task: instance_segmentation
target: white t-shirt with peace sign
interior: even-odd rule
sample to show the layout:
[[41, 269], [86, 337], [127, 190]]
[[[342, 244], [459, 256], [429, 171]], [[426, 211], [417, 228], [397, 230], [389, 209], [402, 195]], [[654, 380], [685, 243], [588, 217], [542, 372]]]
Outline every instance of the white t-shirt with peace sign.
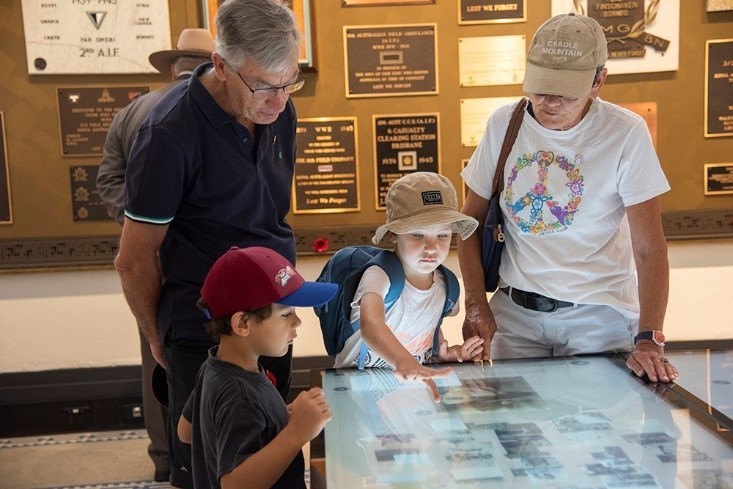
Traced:
[[[506, 244], [500, 268], [500, 287], [509, 286], [580, 304], [606, 304], [633, 315], [639, 313], [638, 296], [629, 229], [624, 207], [641, 203], [665, 192], [670, 188], [653, 147], [644, 119], [630, 111], [597, 98], [581, 122], [569, 130], [559, 131], [544, 128], [529, 113], [525, 113], [519, 134], [506, 163], [504, 179], [505, 187], [500, 200], [505, 219]], [[497, 160], [515, 103], [495, 110], [490, 117], [483, 137], [462, 174], [465, 184], [481, 197], [489, 199]]]

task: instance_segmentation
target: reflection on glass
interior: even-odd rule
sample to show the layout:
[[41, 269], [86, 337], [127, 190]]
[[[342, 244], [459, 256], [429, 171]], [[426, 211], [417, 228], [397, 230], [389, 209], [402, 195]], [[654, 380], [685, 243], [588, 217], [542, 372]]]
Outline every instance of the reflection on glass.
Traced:
[[[674, 395], [663, 388], [658, 392], [636, 379], [617, 359], [605, 357], [582, 357], [496, 362], [493, 368], [461, 364], [454, 365], [453, 375], [437, 380], [442, 401], [435, 404], [424, 385], [402, 383], [388, 370], [328, 370], [322, 383], [335, 417], [326, 427], [326, 468], [329, 487], [419, 488], [550, 487], [563, 488], [692, 487], [725, 487], [733, 481], [733, 448], [690, 416], [690, 410], [679, 407], [659, 395]], [[699, 485], [703, 479], [713, 485]]]

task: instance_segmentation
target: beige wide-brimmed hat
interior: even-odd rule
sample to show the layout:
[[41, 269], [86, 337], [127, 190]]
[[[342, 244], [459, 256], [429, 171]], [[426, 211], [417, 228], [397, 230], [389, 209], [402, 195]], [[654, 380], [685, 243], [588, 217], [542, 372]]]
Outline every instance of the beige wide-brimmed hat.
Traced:
[[199, 28], [189, 28], [182, 31], [178, 39], [177, 45], [177, 49], [158, 51], [150, 54], [149, 59], [150, 64], [167, 77], [171, 77], [171, 64], [175, 58], [186, 56], [193, 57], [210, 58], [214, 48], [214, 40], [211, 34], [207, 29]]
[[444, 176], [430, 172], [415, 172], [406, 175], [395, 181], [389, 189], [385, 200], [387, 212], [387, 222], [378, 228], [372, 241], [375, 245], [379, 244], [387, 232], [391, 231], [396, 234], [404, 234], [414, 229], [441, 224], [452, 224], [453, 233], [458, 233], [465, 241], [476, 229], [479, 222], [475, 219], [459, 212], [457, 194], [450, 180]]

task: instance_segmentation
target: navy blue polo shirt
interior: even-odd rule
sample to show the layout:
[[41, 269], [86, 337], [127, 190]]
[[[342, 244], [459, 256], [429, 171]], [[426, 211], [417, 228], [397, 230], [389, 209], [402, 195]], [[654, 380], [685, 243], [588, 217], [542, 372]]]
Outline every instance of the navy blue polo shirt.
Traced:
[[293, 232], [286, 219], [290, 204], [294, 163], [296, 116], [292, 100], [273, 124], [257, 126], [255, 140], [248, 130], [221, 109], [200, 82], [199, 76], [213, 66], [209, 63], [198, 67], [188, 82], [175, 87], [154, 107], [141, 127], [131, 153], [126, 172], [125, 201], [125, 217], [141, 223], [170, 225], [159, 252], [163, 278], [162, 293], [158, 310], [158, 323], [162, 339], [171, 330], [171, 339], [185, 338], [211, 342], [203, 327], [205, 317], [196, 305], [205, 276], [216, 259], [231, 247], [263, 246], [273, 249], [295, 263], [295, 244]]

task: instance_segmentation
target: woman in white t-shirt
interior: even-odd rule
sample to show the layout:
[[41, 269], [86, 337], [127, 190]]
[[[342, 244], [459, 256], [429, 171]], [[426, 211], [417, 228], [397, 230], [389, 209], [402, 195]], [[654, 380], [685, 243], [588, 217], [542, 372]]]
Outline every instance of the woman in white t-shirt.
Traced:
[[[529, 100], [516, 140], [506, 161], [500, 205], [504, 218], [505, 245], [499, 272], [499, 289], [488, 303], [481, 269], [481, 233], [456, 243], [466, 294], [465, 338], [480, 335], [492, 347], [483, 351], [482, 358], [544, 357], [618, 351], [630, 353], [626, 364], [637, 375], [664, 382], [675, 381], [679, 372], [664, 358], [662, 329], [668, 296], [669, 269], [666, 244], [662, 227], [659, 195], [670, 190], [642, 117], [597, 97], [606, 79], [607, 40], [598, 22], [584, 15], [564, 14], [549, 19], [537, 30], [528, 52], [524, 88]], [[469, 190], [462, 212], [484, 222], [498, 158], [515, 103], [496, 110], [489, 119], [484, 135], [462, 175]]]

